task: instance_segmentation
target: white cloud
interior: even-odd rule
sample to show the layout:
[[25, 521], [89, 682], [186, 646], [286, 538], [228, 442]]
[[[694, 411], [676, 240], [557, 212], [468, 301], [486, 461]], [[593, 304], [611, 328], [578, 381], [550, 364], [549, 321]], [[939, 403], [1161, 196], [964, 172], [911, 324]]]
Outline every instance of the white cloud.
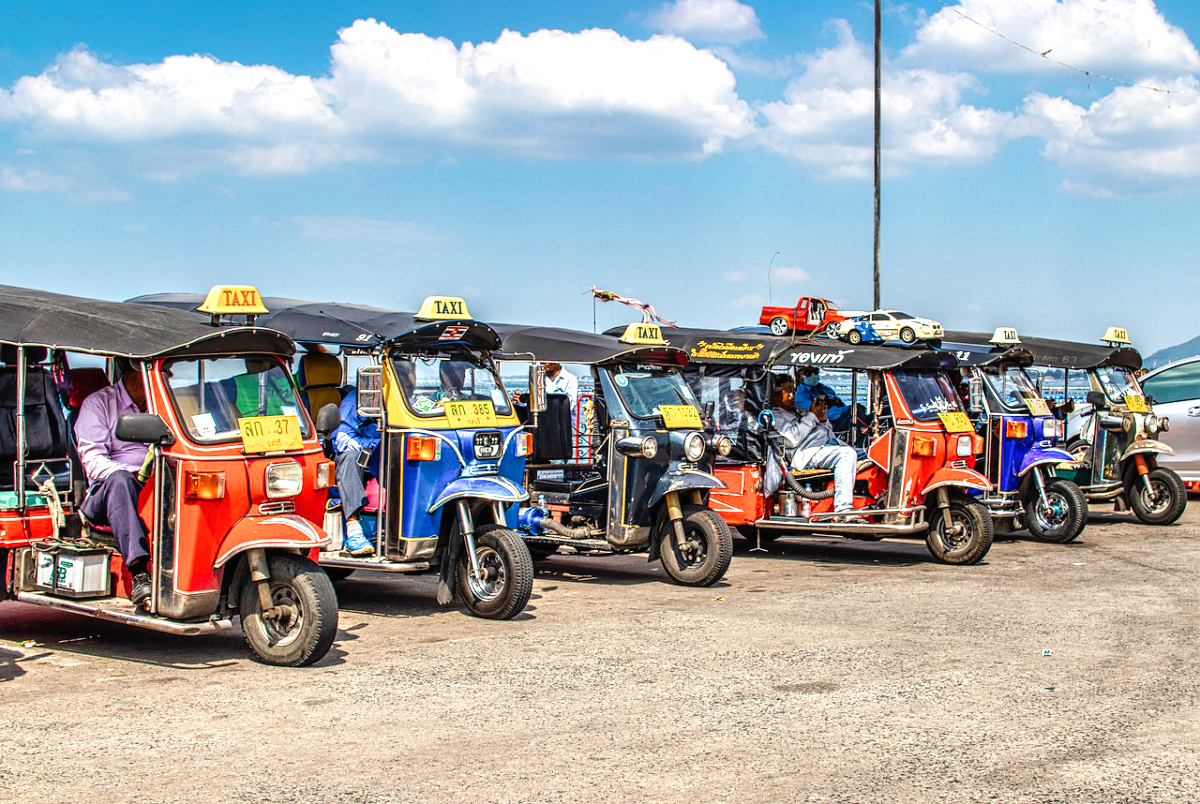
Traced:
[[290, 219], [290, 224], [306, 238], [322, 240], [345, 240], [399, 243], [428, 242], [443, 239], [442, 235], [416, 223], [341, 216], [296, 216]]
[[737, 269], [724, 272], [722, 275], [723, 280], [730, 283], [739, 283], [745, 281], [747, 277], [747, 273], [745, 270]]
[[730, 302], [730, 306], [737, 309], [752, 308], [759, 308], [765, 305], [767, 301], [767, 297], [761, 294], [751, 293], [742, 296]]
[[772, 281], [782, 284], [800, 284], [808, 281], [812, 278], [807, 271], [798, 266], [778, 266], [772, 268], [771, 273]]
[[[1152, 0], [961, 0], [957, 5], [937, 11], [916, 33], [913, 43], [905, 50], [904, 57], [957, 69], [1018, 73], [1064, 71], [1053, 60], [1090, 71], [1121, 76], [1180, 76], [1200, 70], [1200, 54], [1183, 30], [1168, 23]], [[1039, 53], [1049, 51], [1044, 59], [999, 37], [996, 32]]]
[[6, 165], [0, 165], [0, 189], [8, 191], [19, 192], [63, 191], [72, 187], [72, 182], [64, 177], [45, 172], [37, 169], [28, 168], [22, 169]]
[[648, 23], [657, 29], [691, 39], [713, 42], [736, 43], [763, 38], [756, 12], [752, 6], [733, 0], [676, 0], [662, 6], [647, 19]]

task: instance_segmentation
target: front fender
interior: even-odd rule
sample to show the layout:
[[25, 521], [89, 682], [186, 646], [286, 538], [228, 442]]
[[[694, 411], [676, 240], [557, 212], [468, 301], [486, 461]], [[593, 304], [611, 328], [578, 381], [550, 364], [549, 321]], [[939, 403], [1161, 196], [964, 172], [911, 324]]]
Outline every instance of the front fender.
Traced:
[[926, 496], [931, 491], [942, 486], [956, 486], [985, 491], [991, 491], [994, 485], [981, 474], [973, 470], [961, 469], [943, 468], [934, 473], [929, 482], [921, 491], [922, 496]]
[[1049, 448], [1043, 449], [1035, 448], [1030, 450], [1022, 461], [1018, 473], [1019, 478], [1025, 476], [1033, 467], [1048, 463], [1058, 464], [1065, 462], [1072, 462], [1076, 459], [1065, 450], [1057, 448]]
[[1133, 442], [1122, 454], [1120, 458], [1122, 462], [1137, 454], [1153, 453], [1171, 455], [1175, 455], [1175, 450], [1168, 445], [1160, 441], [1148, 439], [1141, 439]]
[[647, 504], [649, 508], [653, 508], [667, 493], [695, 489], [718, 489], [727, 487], [725, 483], [714, 475], [694, 469], [669, 471], [660, 478]]
[[527, 501], [530, 495], [524, 488], [501, 476], [462, 476], [448, 483], [427, 511], [431, 514], [447, 503], [460, 498], [475, 498], [510, 503]]
[[292, 514], [283, 514], [263, 517], [246, 517], [237, 522], [226, 535], [217, 552], [213, 567], [220, 568], [235, 556], [250, 549], [277, 547], [297, 549], [303, 553], [326, 544], [330, 541], [329, 536], [320, 528], [299, 516]]

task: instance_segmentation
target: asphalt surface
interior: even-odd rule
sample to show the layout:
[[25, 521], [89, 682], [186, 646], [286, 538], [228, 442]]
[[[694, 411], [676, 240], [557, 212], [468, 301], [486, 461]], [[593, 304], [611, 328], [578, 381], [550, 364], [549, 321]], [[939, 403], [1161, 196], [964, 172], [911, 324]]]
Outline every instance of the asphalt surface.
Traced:
[[1163, 528], [1141, 527], [1130, 515], [1094, 515], [1079, 544], [1058, 547], [1014, 537], [997, 543], [979, 567], [955, 568], [933, 564], [921, 541], [865, 543], [814, 539], [780, 542], [769, 552], [754, 552], [741, 540], [726, 581], [708, 590], [676, 587], [643, 558], [555, 558], [541, 566], [528, 612], [512, 622], [482, 621], [435, 605], [433, 577], [355, 576], [340, 585], [340, 636], [329, 656], [313, 669], [278, 669], [252, 662], [238, 632], [199, 638], [169, 637], [8, 602], [0, 604], [0, 801], [79, 802], [568, 802], [589, 801], [744, 802], [774, 801], [1153, 802], [1200, 801], [1198, 631], [1200, 500], [1194, 499], [1180, 524]]

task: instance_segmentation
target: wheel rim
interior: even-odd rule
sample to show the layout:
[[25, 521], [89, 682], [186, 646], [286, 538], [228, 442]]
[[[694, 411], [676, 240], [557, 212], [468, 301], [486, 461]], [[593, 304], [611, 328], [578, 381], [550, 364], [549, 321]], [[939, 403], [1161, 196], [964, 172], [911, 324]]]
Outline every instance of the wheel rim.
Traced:
[[480, 571], [481, 578], [476, 578], [471, 571], [468, 563], [466, 575], [468, 586], [473, 596], [482, 602], [489, 602], [498, 598], [502, 595], [508, 576], [506, 565], [500, 553], [492, 547], [484, 545], [476, 547], [476, 556]]
[[275, 647], [284, 647], [298, 639], [304, 624], [303, 608], [296, 590], [288, 583], [278, 580], [270, 580], [270, 593], [276, 616], [268, 617], [266, 612], [261, 612], [259, 617], [269, 642]]
[[[1147, 513], [1154, 514], [1167, 510], [1172, 502], [1172, 494], [1168, 484], [1157, 478], [1150, 478], [1151, 491], [1143, 485], [1139, 491], [1139, 495], [1143, 508]], [[1154, 497], [1150, 496], [1152, 489]]]
[[1070, 518], [1070, 508], [1066, 499], [1062, 494], [1057, 492], [1047, 491], [1044, 500], [1039, 497], [1034, 506], [1033, 516], [1042, 531], [1053, 531], [1062, 528]]
[[693, 527], [689, 528], [685, 526], [685, 545], [682, 549], [676, 544], [673, 530], [667, 537], [670, 541], [670, 549], [680, 569], [686, 570], [702, 566], [705, 562], [707, 557], [707, 540], [704, 534], [699, 528]]
[[786, 334], [786, 323], [781, 319], [777, 319], [772, 320], [771, 327], [772, 333], [779, 336]]
[[936, 532], [939, 541], [948, 555], [963, 552], [970, 547], [972, 540], [971, 522], [969, 517], [965, 512], [952, 509], [940, 518]]
[[915, 334], [910, 330], [905, 329], [900, 334], [901, 340], [906, 343], [912, 343], [915, 339]]

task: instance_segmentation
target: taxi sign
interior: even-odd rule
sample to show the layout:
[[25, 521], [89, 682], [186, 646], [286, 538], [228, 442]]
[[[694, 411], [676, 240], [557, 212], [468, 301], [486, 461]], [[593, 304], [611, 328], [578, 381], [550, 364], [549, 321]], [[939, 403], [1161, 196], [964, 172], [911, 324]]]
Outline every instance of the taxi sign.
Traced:
[[453, 429], [461, 429], [499, 426], [494, 404], [488, 400], [472, 400], [470, 401], [448, 401], [444, 403], [444, 409], [449, 425]]
[[647, 323], [631, 323], [618, 339], [620, 342], [637, 345], [651, 345], [666, 346], [667, 342], [659, 325]]
[[1130, 412], [1137, 413], [1151, 413], [1150, 409], [1144, 397], [1139, 395], [1126, 395], [1124, 399], [1127, 408]]
[[662, 416], [666, 429], [677, 429], [690, 428], [697, 429], [703, 427], [699, 411], [692, 405], [677, 404], [679, 405], [659, 405], [658, 408]]
[[1130, 340], [1126, 329], [1117, 327], [1109, 327], [1101, 340], [1107, 343], [1114, 344], [1118, 343], [1125, 344], [1130, 344]]
[[268, 309], [264, 306], [258, 289], [252, 286], [240, 285], [219, 285], [211, 288], [204, 302], [196, 309], [200, 312], [216, 315], [247, 314], [255, 315], [269, 313]]
[[954, 411], [950, 412], [940, 412], [938, 415], [948, 433], [973, 432], [974, 430], [969, 418], [966, 413], [959, 411]]
[[259, 453], [302, 449], [302, 437], [299, 417], [292, 415], [241, 417], [238, 421], [245, 453]]
[[1016, 329], [1009, 327], [998, 327], [995, 331], [989, 343], [1000, 345], [1018, 344], [1021, 343]]
[[463, 299], [458, 297], [438, 296], [430, 296], [424, 300], [415, 318], [419, 320], [436, 320], [471, 319], [471, 316]]

